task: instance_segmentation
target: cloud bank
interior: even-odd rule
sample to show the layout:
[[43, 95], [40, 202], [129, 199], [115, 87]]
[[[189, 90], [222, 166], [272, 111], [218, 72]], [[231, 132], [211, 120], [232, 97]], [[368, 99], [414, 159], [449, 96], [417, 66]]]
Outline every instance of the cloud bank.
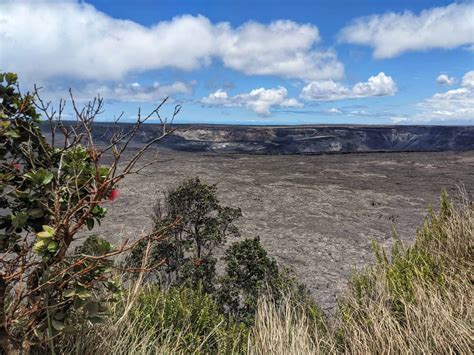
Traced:
[[261, 88], [255, 89], [247, 93], [239, 94], [235, 96], [229, 96], [226, 91], [218, 90], [215, 92], [202, 99], [200, 103], [210, 106], [237, 107], [245, 107], [252, 110], [261, 116], [267, 116], [271, 114], [271, 109], [276, 107], [281, 108], [292, 108], [303, 107], [303, 104], [293, 98], [288, 98], [288, 93], [286, 88], [282, 87], [269, 89]]
[[91, 80], [120, 80], [130, 73], [166, 68], [176, 68], [182, 70], [193, 70], [208, 65], [214, 60], [221, 62], [226, 67], [249, 75], [270, 75], [307, 80], [341, 79], [345, 69], [333, 50], [321, 50], [314, 48], [320, 41], [319, 29], [311, 24], [299, 24], [292, 21], [275, 21], [267, 25], [256, 22], [248, 22], [235, 28], [228, 23], [213, 23], [204, 16], [183, 15], [168, 21], [161, 21], [148, 27], [129, 20], [116, 19], [83, 2], [71, 1], [7, 1], [0, 2], [0, 41], [2, 45], [1, 58], [2, 70], [13, 70], [30, 80], [70, 77]]
[[417, 106], [422, 112], [416, 115], [412, 120], [419, 121], [465, 121], [474, 121], [474, 70], [464, 74], [460, 88], [454, 89], [441, 93], [437, 93], [417, 105]]
[[317, 101], [329, 101], [347, 99], [363, 98], [377, 96], [393, 96], [397, 91], [397, 86], [394, 80], [389, 76], [382, 72], [378, 74], [370, 77], [367, 82], [359, 82], [350, 88], [345, 86], [340, 83], [331, 80], [323, 81], [315, 81], [310, 83], [303, 88], [301, 92], [300, 97], [306, 100]]
[[408, 11], [401, 13], [389, 13], [381, 15], [374, 15], [357, 19], [340, 31], [339, 40], [343, 42], [371, 46], [374, 50], [373, 54], [375, 58], [392, 58], [408, 51], [422, 51], [436, 48], [445, 49], [450, 49], [465, 45], [468, 46], [474, 44], [474, 2], [454, 3], [445, 7], [438, 7], [425, 10], [418, 15]]
[[[137, 82], [129, 83], [102, 83], [92, 82], [76, 86], [73, 91], [74, 98], [78, 101], [88, 101], [98, 95], [109, 101], [136, 102], [158, 102], [169, 96], [181, 94], [189, 95], [193, 93], [193, 88], [196, 83], [193, 81], [189, 82], [179, 81], [168, 84], [162, 84], [155, 82], [151, 85], [143, 85]], [[41, 91], [41, 96], [47, 97], [49, 100], [62, 98], [65, 99], [69, 97], [68, 90], [70, 88], [54, 85], [47, 85]]]

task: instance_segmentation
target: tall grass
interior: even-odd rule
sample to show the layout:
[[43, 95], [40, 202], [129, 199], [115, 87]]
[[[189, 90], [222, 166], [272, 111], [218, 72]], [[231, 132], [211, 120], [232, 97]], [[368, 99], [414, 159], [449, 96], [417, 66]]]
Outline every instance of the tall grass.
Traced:
[[340, 313], [337, 323], [337, 337], [342, 344], [341, 349], [350, 353], [372, 352], [381, 353], [473, 353], [474, 348], [473, 307], [474, 227], [474, 209], [472, 203], [464, 197], [455, 206], [444, 193], [441, 200], [439, 213], [430, 212], [422, 227], [418, 230], [414, 244], [405, 249], [399, 242], [394, 245], [391, 258], [388, 258], [384, 250], [375, 245], [377, 264], [351, 280], [347, 296], [340, 303]]
[[247, 348], [247, 354], [307, 354], [330, 353], [336, 351], [336, 345], [329, 332], [326, 325], [308, 314], [305, 309], [297, 304], [290, 298], [284, 298], [282, 302], [277, 305], [270, 299], [266, 298], [262, 298], [258, 305], [256, 320], [248, 339]]
[[474, 206], [466, 197], [453, 204], [444, 193], [438, 213], [431, 211], [416, 236], [414, 243], [407, 248], [397, 241], [389, 254], [375, 243], [374, 248], [377, 258], [375, 265], [356, 275], [350, 280], [348, 290], [339, 302], [339, 310], [329, 326], [311, 313], [311, 309], [288, 296], [277, 304], [268, 298], [262, 298], [259, 302], [254, 325], [250, 327], [224, 319], [211, 298], [195, 290], [180, 289], [164, 293], [159, 290], [138, 284], [126, 296], [105, 325], [86, 330], [78, 337], [63, 344], [62, 349], [73, 349], [78, 353], [129, 354], [212, 353], [289, 354], [346, 353], [354, 354], [369, 353], [452, 353], [465, 354], [474, 353], [473, 291], [474, 269]]
[[139, 294], [133, 295], [127, 294], [116, 306], [106, 323], [100, 326], [94, 326], [84, 331], [75, 339], [65, 338], [68, 342], [61, 345], [62, 349], [79, 354], [186, 354], [223, 353], [242, 353], [247, 342], [248, 330], [244, 325], [226, 318], [220, 311], [216, 303], [207, 295], [198, 290], [187, 288], [174, 288], [164, 291], [156, 287], [144, 285]]

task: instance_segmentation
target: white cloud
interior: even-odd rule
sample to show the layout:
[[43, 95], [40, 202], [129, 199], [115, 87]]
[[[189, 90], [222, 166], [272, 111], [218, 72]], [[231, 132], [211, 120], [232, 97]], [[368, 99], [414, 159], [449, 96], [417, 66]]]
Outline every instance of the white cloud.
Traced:
[[[166, 97], [170, 96], [174, 96], [178, 94], [191, 94], [194, 86], [196, 82], [187, 82], [177, 81], [173, 83], [163, 85], [154, 81], [153, 85], [142, 85], [138, 82], [130, 83], [104, 83], [90, 82], [83, 85], [76, 85], [73, 90], [74, 100], [81, 101], [88, 101], [98, 95], [108, 100], [127, 102], [153, 102], [160, 101]], [[41, 91], [41, 96], [50, 99], [68, 98], [68, 88], [47, 84]]]
[[349, 112], [348, 115], [355, 116], [372, 116], [373, 114], [365, 110], [353, 110]]
[[334, 114], [340, 114], [344, 113], [340, 110], [334, 107], [333, 107], [329, 109], [328, 108], [325, 112], [327, 113]]
[[310, 83], [303, 88], [300, 95], [303, 99], [310, 100], [335, 100], [343, 98], [347, 98], [350, 94], [350, 89], [349, 89], [341, 84], [331, 80], [326, 81], [315, 81]]
[[232, 101], [225, 90], [220, 89], [215, 92], [210, 94], [206, 97], [201, 100], [202, 103], [210, 105], [221, 105], [226, 106], [230, 105], [231, 101]]
[[325, 81], [315, 81], [310, 83], [303, 88], [300, 94], [301, 98], [308, 100], [325, 101], [360, 98], [376, 96], [393, 96], [397, 91], [397, 87], [395, 81], [389, 76], [382, 72], [378, 74], [370, 77], [367, 82], [360, 82], [349, 88], [337, 82], [331, 80]]
[[318, 28], [310, 24], [301, 25], [291, 21], [285, 21], [279, 20], [266, 26], [256, 22], [248, 22], [234, 30], [227, 24], [221, 25], [221, 34], [218, 39], [219, 55], [225, 66], [250, 75], [277, 75], [286, 77], [312, 80], [326, 78], [342, 78], [344, 70], [343, 65], [338, 61], [335, 52], [330, 50], [324, 51], [316, 51], [312, 50], [313, 45], [320, 41]]
[[224, 66], [247, 74], [270, 75], [307, 80], [340, 79], [344, 73], [343, 65], [338, 61], [335, 52], [328, 50], [316, 50], [315, 46], [320, 40], [318, 28], [310, 24], [300, 24], [290, 21], [276, 21], [266, 25], [250, 21], [235, 29], [228, 23], [213, 23], [204, 16], [185, 15], [176, 17], [169, 21], [161, 21], [151, 26], [144, 26], [130, 20], [117, 19], [99, 11], [90, 4], [74, 1], [9, 1], [0, 2], [0, 33], [2, 70], [17, 71], [31, 81], [65, 76], [83, 79], [102, 80], [120, 80], [130, 73], [171, 67], [183, 70], [192, 70], [208, 65], [215, 59], [220, 60]]
[[474, 121], [474, 70], [468, 72], [463, 76], [462, 83], [460, 88], [454, 89], [441, 93], [437, 93], [417, 105], [421, 112], [415, 115], [412, 119], [415, 121], [452, 121], [456, 120], [461, 121]]
[[285, 107], [289, 108], [302, 107], [304, 105], [294, 98], [288, 98], [288, 91], [283, 87], [269, 89], [261, 88], [255, 89], [248, 93], [245, 93], [230, 97], [224, 90], [217, 90], [201, 100], [201, 103], [211, 106], [240, 107], [245, 107], [250, 109], [262, 116], [267, 116], [271, 114], [271, 109], [275, 107]]
[[399, 124], [407, 121], [408, 120], [407, 117], [401, 116], [393, 116], [391, 119], [395, 124]]
[[453, 77], [449, 77], [449, 76], [445, 74], [441, 74], [437, 77], [436, 81], [439, 85], [448, 86], [454, 85], [455, 81], [455, 78]]
[[466, 73], [465, 74], [463, 77], [462, 82], [462, 86], [470, 89], [474, 89], [474, 70]]
[[374, 15], [357, 19], [349, 25], [342, 29], [339, 35], [340, 41], [357, 44], [368, 45], [374, 47], [374, 58], [391, 58], [399, 55], [404, 52], [426, 50], [435, 48], [450, 49], [474, 43], [474, 2], [454, 3], [445, 7], [438, 7], [425, 10], [418, 15], [408, 11], [401, 13], [388, 13], [381, 15]]

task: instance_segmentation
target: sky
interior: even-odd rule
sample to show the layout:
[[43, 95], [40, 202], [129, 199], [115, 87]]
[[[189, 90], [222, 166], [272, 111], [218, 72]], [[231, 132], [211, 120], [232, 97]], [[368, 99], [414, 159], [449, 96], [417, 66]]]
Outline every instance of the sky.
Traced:
[[104, 98], [105, 108], [100, 120], [112, 120], [123, 112], [123, 120], [134, 120], [139, 107], [144, 111], [150, 110], [165, 97], [170, 97], [164, 113], [169, 115], [175, 104], [184, 106], [176, 123], [265, 124], [415, 124], [474, 125], [474, 1], [376, 0], [295, 0], [289, 1], [249, 0], [165, 0], [25, 1], [0, 0], [0, 71], [18, 72], [22, 91], [30, 90], [35, 83], [41, 87], [41, 96], [54, 102], [67, 97], [70, 87], [77, 102], [84, 103], [98, 95]]

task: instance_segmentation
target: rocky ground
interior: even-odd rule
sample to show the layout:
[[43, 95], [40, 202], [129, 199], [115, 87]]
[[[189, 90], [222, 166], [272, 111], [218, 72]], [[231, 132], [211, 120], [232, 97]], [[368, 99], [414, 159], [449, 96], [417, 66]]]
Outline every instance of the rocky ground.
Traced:
[[441, 190], [445, 187], [453, 196], [462, 183], [470, 194], [474, 195], [474, 151], [459, 153], [446, 152], [432, 153], [384, 153], [306, 156], [296, 155], [216, 155], [200, 153], [162, 152], [152, 151], [145, 156], [144, 162], [159, 158], [160, 162], [144, 171], [145, 175], [130, 176], [121, 185], [119, 199], [109, 204], [109, 214], [101, 228], [101, 233], [116, 243], [126, 238], [135, 238], [140, 231], [149, 229], [151, 208], [156, 198], [161, 197], [163, 191], [185, 179], [198, 176], [205, 182], [217, 184], [222, 203], [243, 209], [243, 217], [239, 222], [243, 237], [260, 236], [265, 247], [280, 263], [292, 267], [299, 279], [307, 285], [318, 302], [329, 312], [334, 306], [336, 297], [342, 293], [351, 272], [373, 262], [370, 242], [374, 239], [388, 246], [392, 240], [392, 228], [396, 229], [400, 237], [406, 242], [411, 241], [430, 204], [437, 204]]

